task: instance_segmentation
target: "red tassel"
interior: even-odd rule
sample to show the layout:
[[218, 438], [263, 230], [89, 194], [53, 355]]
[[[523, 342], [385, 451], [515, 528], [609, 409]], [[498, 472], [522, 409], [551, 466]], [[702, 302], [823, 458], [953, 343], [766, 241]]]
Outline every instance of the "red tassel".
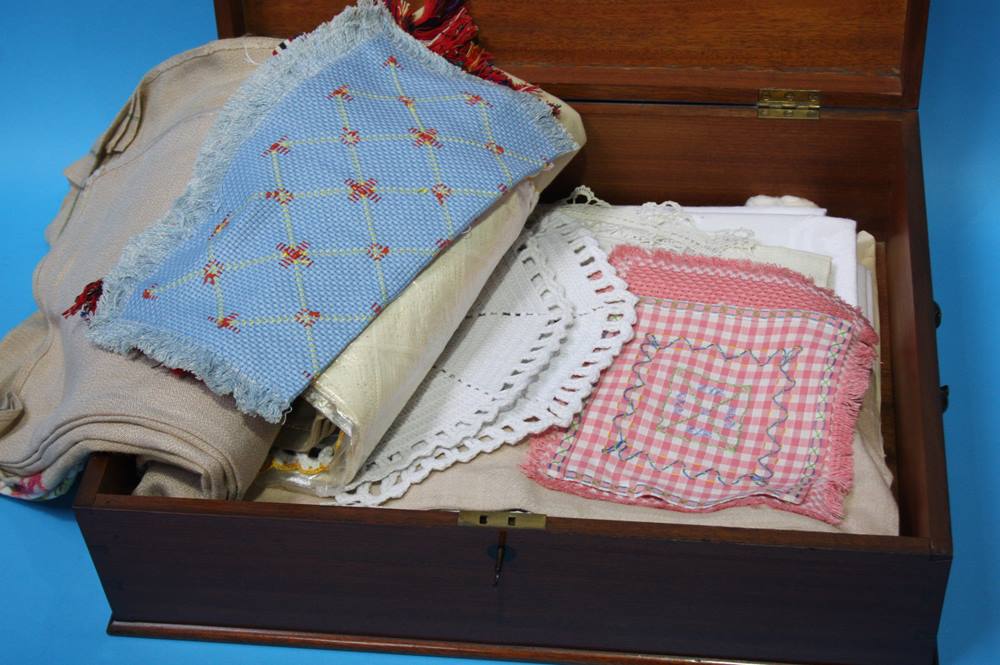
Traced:
[[97, 280], [86, 285], [81, 293], [76, 298], [73, 305], [63, 312], [62, 316], [67, 319], [79, 313], [84, 319], [87, 319], [96, 312], [97, 305], [103, 291], [103, 280]]
[[493, 56], [477, 42], [479, 28], [469, 13], [465, 0], [384, 0], [396, 23], [405, 31], [424, 43], [430, 50], [470, 73], [486, 80], [522, 91], [535, 92], [538, 88], [529, 84], [515, 82], [504, 72], [493, 65]]

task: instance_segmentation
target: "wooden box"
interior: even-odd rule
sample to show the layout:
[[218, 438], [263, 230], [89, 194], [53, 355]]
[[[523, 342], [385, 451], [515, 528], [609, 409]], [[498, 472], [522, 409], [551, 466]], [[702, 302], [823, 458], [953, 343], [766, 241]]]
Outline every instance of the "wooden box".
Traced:
[[[854, 218], [879, 241], [883, 342], [883, 425], [901, 513], [900, 536], [865, 536], [549, 518], [544, 529], [459, 526], [455, 513], [133, 497], [134, 473], [131, 460], [95, 455], [87, 468], [76, 502], [77, 517], [112, 608], [110, 633], [583, 663], [704, 663], [769, 662], [856, 665], [928, 665], [936, 660], [936, 634], [952, 554], [935, 337], [917, 113], [928, 0], [698, 0], [587, 2], [568, 0], [477, 0], [470, 6], [499, 65], [571, 102], [584, 118], [590, 142], [552, 188], [555, 195], [584, 182], [613, 204], [672, 199], [691, 205], [738, 204], [756, 193], [792, 193], [817, 201], [835, 215]], [[215, 0], [220, 35], [262, 34], [286, 37], [312, 28], [344, 6], [339, 0]], [[499, 539], [507, 543], [500, 585], [492, 586]], [[769, 88], [818, 93], [766, 93]]]

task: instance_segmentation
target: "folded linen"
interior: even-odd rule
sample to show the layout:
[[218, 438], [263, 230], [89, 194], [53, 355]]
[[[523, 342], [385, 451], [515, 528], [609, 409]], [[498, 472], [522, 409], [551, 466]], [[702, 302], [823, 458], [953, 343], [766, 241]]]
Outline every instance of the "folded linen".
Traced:
[[[530, 190], [523, 190], [517, 201], [508, 199], [480, 220], [479, 226], [495, 227], [491, 236], [477, 235], [477, 228], [424, 272], [310, 385], [303, 398], [322, 416], [337, 424], [346, 435], [342, 446], [344, 459], [337, 462], [346, 478], [353, 478], [423, 380], [472, 305], [506, 249], [514, 241], [538, 195], [566, 165], [575, 153], [569, 153], [554, 160], [552, 168], [529, 179], [536, 193], [528, 205], [525, 197]], [[545, 92], [537, 92], [550, 104], [559, 108], [558, 120], [579, 146], [587, 140], [579, 113]], [[319, 442], [313, 438], [300, 438], [294, 449], [307, 451]], [[442, 262], [453, 252], [458, 252], [446, 263]]]
[[381, 2], [362, 0], [262, 65], [227, 104], [201, 152], [189, 188], [157, 226], [130, 242], [117, 266], [104, 281], [104, 290], [89, 335], [101, 347], [124, 354], [135, 348], [172, 367], [191, 372], [219, 395], [233, 394], [238, 408], [277, 423], [304, 388], [446, 247], [457, 239], [489, 206], [522, 179], [550, 166], [553, 158], [577, 148], [542, 99], [473, 77], [435, 54], [400, 29]]
[[766, 263], [777, 263], [779, 257], [766, 255], [774, 248], [794, 251], [790, 254], [783, 251], [785, 266], [811, 277], [819, 286], [828, 286], [821, 278], [824, 270], [816, 261], [830, 261], [829, 287], [848, 304], [856, 305], [858, 301], [856, 278], [856, 223], [852, 220], [826, 216], [826, 209], [800, 203], [805, 200], [792, 198], [796, 205], [755, 205], [719, 207], [681, 206], [673, 202], [649, 203], [639, 206], [610, 206], [597, 198], [589, 188], [581, 187], [568, 200], [581, 203], [564, 209], [573, 212], [593, 230], [600, 231], [608, 245], [630, 244], [694, 254], [746, 259]]
[[709, 231], [699, 228], [694, 217], [675, 203], [647, 203], [640, 206], [613, 206], [599, 199], [589, 187], [582, 186], [575, 189], [565, 204], [543, 207], [543, 214], [571, 218], [584, 225], [594, 236], [604, 251], [609, 252], [618, 245], [632, 245], [655, 249], [666, 249], [680, 253], [741, 259], [783, 266], [805, 275], [819, 286], [832, 286], [832, 263], [830, 257], [785, 246], [773, 246], [760, 243], [751, 229], [737, 226]]
[[63, 318], [62, 313], [84, 285], [106, 273], [114, 265], [127, 238], [149, 227], [184, 189], [193, 160], [219, 108], [254, 67], [246, 58], [265, 59], [275, 44], [274, 39], [246, 38], [212, 43], [169, 59], [146, 75], [133, 95], [142, 105], [130, 101], [87, 156], [66, 170], [73, 189], [46, 234], [52, 247], [35, 272], [34, 295], [40, 311], [9, 333], [0, 347], [2, 393], [8, 396], [6, 413], [18, 412], [0, 435], [0, 492], [28, 498], [46, 498], [65, 491], [90, 451], [111, 451], [162, 460], [183, 470], [186, 482], [176, 490], [182, 495], [212, 498], [240, 497], [253, 480], [276, 433], [278, 427], [236, 412], [230, 400], [215, 396], [198, 382], [179, 378], [149, 360], [131, 359], [97, 349], [85, 339], [86, 322], [80, 317]]
[[[384, 507], [402, 510], [448, 510], [465, 509], [482, 511], [521, 510], [554, 516], [644, 522], [887, 535], [898, 535], [898, 509], [891, 489], [892, 475], [885, 461], [876, 387], [873, 383], [866, 395], [858, 418], [852, 453], [854, 472], [854, 485], [844, 504], [845, 519], [836, 526], [799, 514], [764, 506], [738, 506], [710, 513], [681, 512], [589, 499], [540, 486], [522, 473], [519, 468], [526, 462], [530, 445], [502, 446], [489, 454], [479, 456], [444, 473], [433, 473], [402, 496], [384, 503]], [[298, 503], [317, 503], [317, 497], [276, 487], [264, 487], [257, 485], [247, 497], [253, 500]], [[858, 242], [859, 263], [868, 273], [875, 274], [875, 252], [864, 249], [870, 240], [873, 250], [874, 242], [868, 234], [861, 233]], [[877, 313], [878, 287], [873, 284], [873, 308]], [[869, 317], [878, 329], [878, 321]]]
[[[631, 336], [635, 298], [627, 292], [593, 239], [576, 222], [547, 215], [525, 233], [472, 310], [407, 407], [356, 478], [342, 477], [340, 486], [318, 487], [310, 474], [293, 471], [300, 487], [308, 485], [342, 505], [377, 505], [399, 496], [429, 475], [556, 425], [568, 426], [601, 373]], [[299, 455], [298, 467], [307, 461]]]
[[850, 305], [858, 305], [856, 277], [857, 256], [856, 239], [857, 223], [853, 220], [826, 216], [825, 210], [798, 207], [770, 208], [763, 212], [757, 207], [711, 208], [686, 207], [683, 209], [692, 216], [697, 227], [709, 232], [730, 228], [736, 225], [751, 230], [760, 244], [783, 247], [831, 257], [832, 282], [831, 287], [838, 297]]
[[875, 355], [876, 333], [858, 311], [789, 270], [747, 262], [618, 247], [610, 260], [639, 298], [635, 339], [601, 380], [581, 416], [565, 431], [556, 430], [534, 439], [525, 472], [544, 486], [593, 498], [694, 511], [710, 511], [734, 505], [766, 504], [836, 524], [843, 519], [843, 499], [853, 483], [852, 435]]
[[[799, 514], [764, 506], [738, 506], [707, 513], [682, 512], [595, 500], [542, 487], [523, 474], [519, 468], [526, 462], [530, 446], [505, 446], [488, 455], [483, 455], [446, 473], [434, 474], [399, 498], [385, 503], [385, 507], [407, 510], [453, 510], [458, 508], [485, 511], [518, 509], [553, 516], [661, 523], [834, 532], [860, 534], [895, 535], [899, 533], [899, 513], [891, 488], [892, 476], [885, 459], [877, 389], [874, 382], [866, 394], [858, 420], [852, 450], [854, 485], [844, 504], [845, 520], [834, 525]], [[872, 274], [876, 273], [874, 252], [863, 248], [874, 239], [861, 233], [858, 244], [859, 264]], [[273, 489], [260, 496], [259, 500], [299, 502], [311, 500], [305, 495]], [[873, 289], [873, 309], [878, 312], [878, 284]], [[873, 321], [877, 330], [877, 317]]]

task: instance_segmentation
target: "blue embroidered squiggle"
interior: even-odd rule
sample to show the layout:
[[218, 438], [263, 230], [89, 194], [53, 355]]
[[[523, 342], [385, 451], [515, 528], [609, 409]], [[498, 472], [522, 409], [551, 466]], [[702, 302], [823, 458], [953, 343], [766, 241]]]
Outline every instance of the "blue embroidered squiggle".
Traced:
[[[644, 359], [632, 366], [637, 381], [622, 392], [626, 405], [626, 410], [611, 419], [617, 436], [614, 444], [601, 451], [607, 454], [615, 454], [624, 462], [642, 456], [650, 467], [659, 471], [670, 469], [679, 464], [681, 473], [688, 479], [699, 479], [714, 472], [714, 480], [727, 487], [739, 484], [749, 479], [757, 485], [765, 485], [775, 472], [768, 464], [768, 460], [783, 448], [775, 436], [775, 430], [788, 419], [788, 408], [778, 400], [783, 395], [795, 387], [796, 381], [787, 373], [787, 366], [803, 348], [779, 349], [767, 355], [763, 360], [751, 350], [747, 349], [735, 354], [728, 354], [719, 344], [711, 343], [699, 346], [680, 335], [663, 346], [654, 334], [647, 334], [646, 341], [639, 347]], [[650, 363], [657, 352], [671, 347], [679, 342], [684, 342], [692, 352], [714, 349], [726, 360], [733, 360], [749, 355], [759, 366], [764, 366], [780, 354], [783, 358], [777, 368], [789, 384], [770, 398], [781, 412], [781, 416], [764, 430], [775, 447], [756, 460], [764, 472], [744, 474], [731, 481], [726, 481], [714, 466], [692, 474], [682, 460], [676, 460], [660, 467], [645, 451], [638, 451], [628, 454], [630, 447], [621, 425], [622, 419], [635, 414], [636, 406], [631, 393], [647, 384], [642, 375], [642, 366]]]

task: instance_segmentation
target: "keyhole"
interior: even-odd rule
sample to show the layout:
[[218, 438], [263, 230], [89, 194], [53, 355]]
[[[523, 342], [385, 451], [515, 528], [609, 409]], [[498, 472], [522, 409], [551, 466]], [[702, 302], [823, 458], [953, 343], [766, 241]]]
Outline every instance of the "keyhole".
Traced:
[[488, 555], [494, 559], [493, 584], [494, 587], [498, 586], [502, 575], [505, 563], [515, 558], [515, 551], [507, 545], [507, 530], [502, 530], [498, 532], [498, 540], [497, 544], [489, 547], [487, 551]]

